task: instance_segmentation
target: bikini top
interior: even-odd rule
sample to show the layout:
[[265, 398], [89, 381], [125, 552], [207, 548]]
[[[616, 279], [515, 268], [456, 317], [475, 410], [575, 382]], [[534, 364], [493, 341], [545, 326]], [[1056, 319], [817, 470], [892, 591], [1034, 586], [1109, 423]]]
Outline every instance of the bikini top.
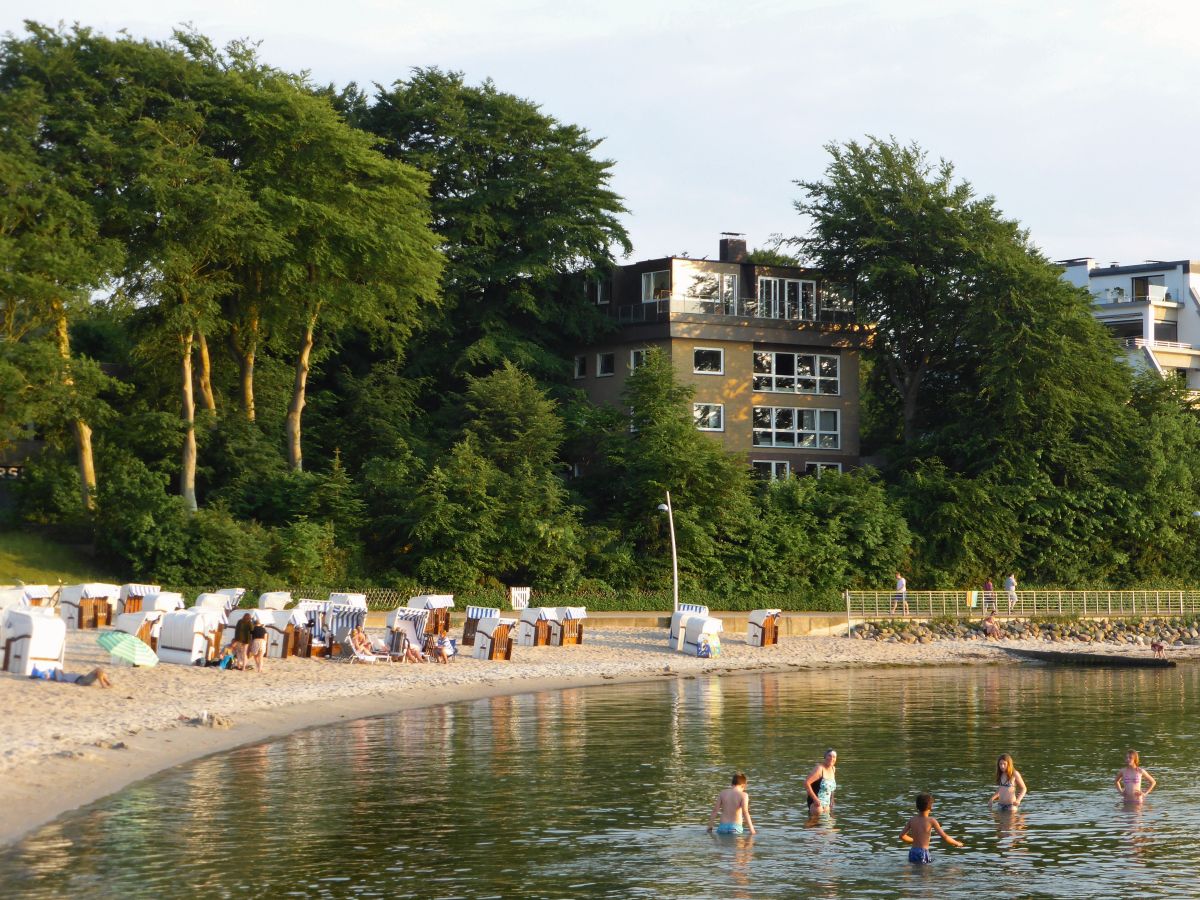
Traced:
[[1135, 785], [1140, 784], [1142, 777], [1142, 770], [1140, 767], [1132, 772], [1125, 770], [1122, 773], [1122, 781], [1127, 785]]

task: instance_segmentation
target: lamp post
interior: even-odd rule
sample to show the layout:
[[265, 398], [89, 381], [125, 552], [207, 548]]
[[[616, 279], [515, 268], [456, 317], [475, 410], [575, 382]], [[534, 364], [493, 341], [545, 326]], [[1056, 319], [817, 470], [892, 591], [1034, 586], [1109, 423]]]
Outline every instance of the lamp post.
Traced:
[[667, 512], [671, 540], [673, 583], [673, 612], [678, 612], [679, 604], [679, 580], [676, 539], [673, 521], [673, 513], [669, 491], [666, 491], [666, 504], [659, 504], [658, 510]]

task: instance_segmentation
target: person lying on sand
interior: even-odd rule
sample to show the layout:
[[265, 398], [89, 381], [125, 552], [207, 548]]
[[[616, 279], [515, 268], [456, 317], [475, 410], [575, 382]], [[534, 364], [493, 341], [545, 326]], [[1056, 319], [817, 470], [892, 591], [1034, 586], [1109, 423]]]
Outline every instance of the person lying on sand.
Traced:
[[66, 683], [71, 683], [84, 686], [96, 685], [104, 688], [111, 687], [111, 681], [103, 668], [96, 668], [86, 674], [72, 674], [56, 670], [51, 680]]

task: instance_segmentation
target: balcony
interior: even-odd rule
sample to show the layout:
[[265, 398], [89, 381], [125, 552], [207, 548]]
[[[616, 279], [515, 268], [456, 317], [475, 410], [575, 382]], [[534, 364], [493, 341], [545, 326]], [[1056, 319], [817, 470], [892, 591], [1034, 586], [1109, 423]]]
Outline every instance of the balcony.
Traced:
[[756, 297], [736, 298], [709, 298], [686, 295], [665, 297], [640, 303], [608, 306], [607, 312], [622, 324], [643, 324], [669, 321], [672, 316], [695, 315], [737, 319], [821, 325], [852, 325], [857, 321], [852, 301], [832, 292], [822, 292], [815, 298], [805, 298], [802, 302], [785, 301], [781, 299], [765, 300]]

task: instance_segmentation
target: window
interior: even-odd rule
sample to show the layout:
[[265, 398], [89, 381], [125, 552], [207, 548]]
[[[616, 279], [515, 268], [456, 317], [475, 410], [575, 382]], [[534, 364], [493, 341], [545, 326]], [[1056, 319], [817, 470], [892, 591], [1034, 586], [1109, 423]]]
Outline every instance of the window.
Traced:
[[630, 351], [630, 361], [629, 365], [631, 372], [645, 364], [647, 349], [636, 349]]
[[660, 271], [642, 273], [642, 302], [648, 302], [663, 299], [669, 299], [671, 290], [669, 269]]
[[600, 279], [595, 282], [596, 305], [605, 305], [609, 304], [611, 297], [611, 282], [607, 279]]
[[598, 353], [596, 361], [596, 377], [607, 377], [615, 374], [615, 353], [611, 352], [605, 353]]
[[807, 476], [818, 476], [825, 471], [832, 471], [841, 472], [842, 468], [841, 463], [815, 462], [809, 462], [805, 464], [804, 473]]
[[816, 281], [766, 277], [759, 277], [758, 282], [758, 296], [757, 313], [758, 317], [798, 320], [813, 320], [817, 319], [816, 298]]
[[691, 284], [687, 289], [686, 295], [690, 300], [698, 301], [699, 311], [707, 313], [733, 315], [737, 313], [737, 295], [738, 275], [733, 273], [701, 272], [693, 274]]
[[719, 375], [723, 374], [723, 349], [715, 348], [693, 348], [693, 372], [697, 374], [712, 374]]
[[786, 479], [790, 474], [790, 465], [789, 461], [753, 460], [752, 465], [755, 475], [767, 480], [779, 480]]
[[798, 447], [828, 449], [840, 449], [839, 412], [834, 410], [802, 409], [779, 407], [753, 407], [753, 446]]
[[697, 429], [704, 431], [723, 431], [723, 404], [693, 403], [693, 418]]
[[576, 355], [575, 358], [574, 375], [575, 379], [584, 379], [587, 375], [587, 355]]
[[831, 395], [840, 394], [839, 372], [840, 368], [839, 357], [831, 355], [782, 353], [767, 351], [755, 351], [753, 366], [753, 391]]

